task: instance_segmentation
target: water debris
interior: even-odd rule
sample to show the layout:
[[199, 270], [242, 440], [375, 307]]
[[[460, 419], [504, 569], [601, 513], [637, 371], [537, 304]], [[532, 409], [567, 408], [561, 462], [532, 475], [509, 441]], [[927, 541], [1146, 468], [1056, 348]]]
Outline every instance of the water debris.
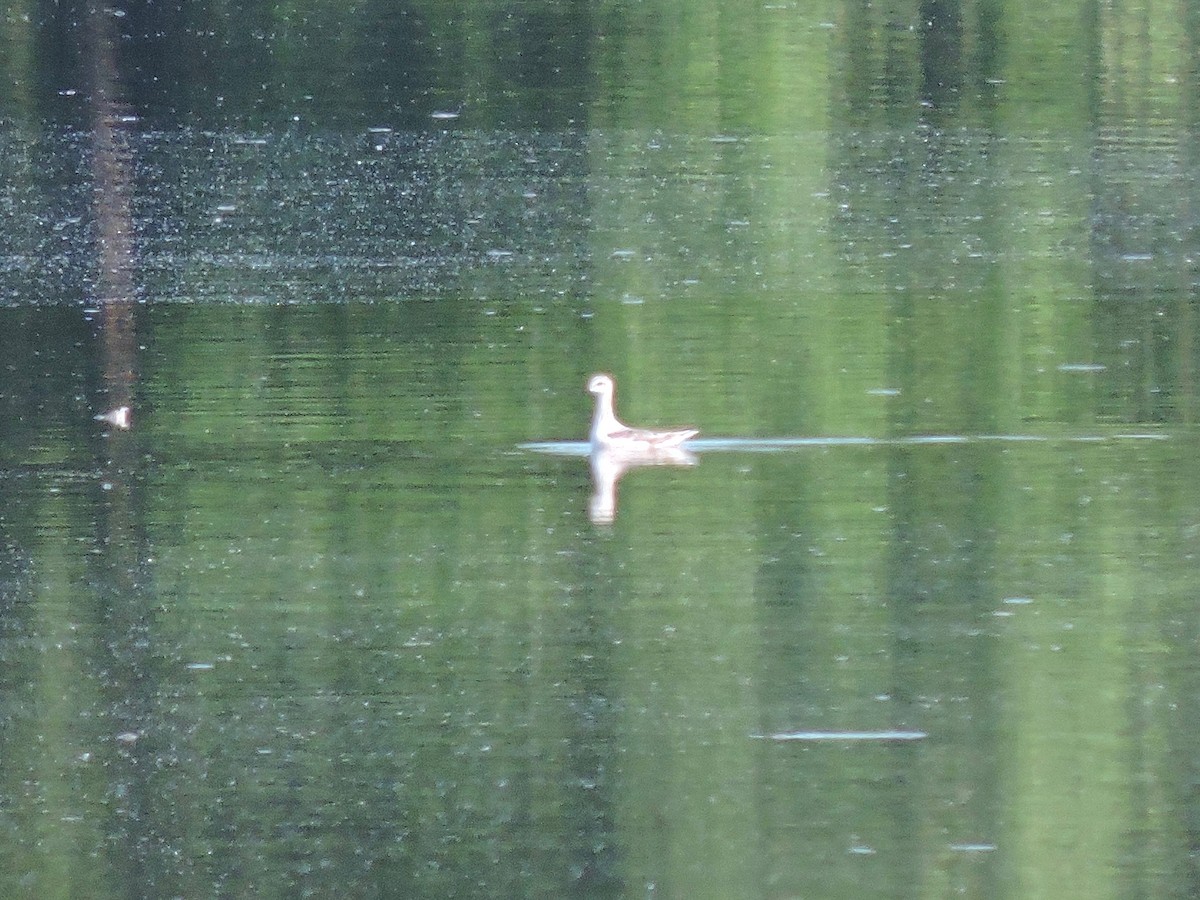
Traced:
[[461, 114], [461, 109], [457, 110], [435, 110], [429, 115], [432, 119], [441, 121], [452, 120], [459, 118]]
[[101, 421], [121, 430], [128, 430], [131, 426], [131, 410], [129, 406], [121, 406], [112, 410], [93, 416], [94, 421]]
[[1101, 372], [1106, 370], [1107, 366], [1103, 364], [1085, 363], [1064, 363], [1057, 367], [1059, 371], [1071, 373], [1086, 373]]
[[899, 396], [901, 393], [901, 389], [897, 388], [884, 388], [873, 388], [867, 389], [866, 394], [874, 396]]
[[812, 731], [780, 732], [767, 735], [751, 735], [756, 739], [764, 739], [779, 742], [867, 742], [876, 741], [887, 742], [923, 740], [928, 736], [926, 732], [920, 731], [890, 730], [888, 731]]
[[215, 665], [210, 662], [193, 662], [186, 664], [185, 668], [191, 671], [209, 671], [214, 669]]
[[628, 260], [633, 259], [635, 255], [635, 251], [631, 249], [614, 249], [610, 255], [612, 259]]
[[998, 849], [997, 845], [992, 843], [957, 843], [948, 845], [950, 850], [958, 852], [993, 852]]

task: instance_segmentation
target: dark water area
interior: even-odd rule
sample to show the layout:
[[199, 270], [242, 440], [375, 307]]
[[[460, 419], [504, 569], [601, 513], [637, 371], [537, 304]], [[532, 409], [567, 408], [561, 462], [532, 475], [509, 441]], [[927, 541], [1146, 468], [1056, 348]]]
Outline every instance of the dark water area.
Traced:
[[[945, 5], [545, 3], [24, 5], [0, 17], [0, 722], [0, 893], [7, 897], [229, 896], [1082, 897], [1195, 895], [1200, 509], [1196, 61], [1200, 23], [1175, 7]], [[590, 373], [612, 372], [623, 420], [701, 429], [680, 451], [648, 457], [589, 452]]]
[[133, 3], [95, 7], [78, 4], [40, 4], [14, 13], [6, 38], [14, 53], [14, 80], [4, 106], [16, 118], [31, 109], [60, 121], [90, 124], [90, 106], [104, 93], [154, 129], [286, 128], [299, 124], [340, 130], [382, 124], [404, 130], [424, 130], [433, 115], [471, 110], [477, 127], [552, 131], [586, 123], [592, 85], [589, 56], [599, 18], [613, 22], [620, 14], [616, 6], [601, 18], [586, 3], [494, 4], [490, 5], [419, 3], [369, 4], [351, 11], [334, 4], [285, 5]]

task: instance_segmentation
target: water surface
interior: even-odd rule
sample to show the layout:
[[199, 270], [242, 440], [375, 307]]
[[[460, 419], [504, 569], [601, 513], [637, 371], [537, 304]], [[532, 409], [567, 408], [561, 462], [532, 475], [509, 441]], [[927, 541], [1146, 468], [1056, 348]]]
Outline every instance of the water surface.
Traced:
[[[753, 6], [543, 3], [466, 9], [418, 2], [397, 10], [115, 7], [67, 21], [51, 11], [0, 26], [8, 91], [0, 103], [0, 359], [0, 883], [6, 896], [520, 896], [821, 897], [1191, 895], [1196, 745], [1197, 375], [1193, 25], [1165, 10], [945, 9]], [[690, 464], [600, 469], [587, 453], [587, 375], [613, 372], [622, 416], [635, 424], [695, 425]], [[95, 418], [128, 404], [129, 430]]]

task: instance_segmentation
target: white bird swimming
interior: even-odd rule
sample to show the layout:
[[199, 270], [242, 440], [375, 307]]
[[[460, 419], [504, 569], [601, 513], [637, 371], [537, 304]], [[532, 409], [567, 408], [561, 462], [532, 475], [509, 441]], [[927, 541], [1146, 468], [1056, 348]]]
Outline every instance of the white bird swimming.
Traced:
[[599, 373], [591, 376], [586, 389], [597, 398], [589, 436], [592, 452], [603, 451], [643, 455], [649, 455], [675, 449], [699, 432], [695, 429], [654, 430], [629, 427], [618, 420], [614, 410], [615, 382], [609, 374]]

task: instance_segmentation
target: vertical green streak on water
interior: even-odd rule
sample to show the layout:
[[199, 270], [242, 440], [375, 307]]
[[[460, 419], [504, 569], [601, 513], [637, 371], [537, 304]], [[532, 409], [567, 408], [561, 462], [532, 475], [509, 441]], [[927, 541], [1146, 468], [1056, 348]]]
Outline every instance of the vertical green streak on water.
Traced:
[[1084, 178], [1078, 167], [1079, 147], [1075, 137], [1057, 132], [1039, 140], [1011, 142], [999, 151], [1003, 170], [1030, 183], [1031, 190], [1020, 201], [999, 212], [1008, 238], [1006, 250], [1000, 257], [1011, 335], [1016, 335], [1023, 352], [1015, 361], [1018, 374], [1013, 385], [1019, 392], [1018, 407], [1025, 416], [1069, 423], [1077, 419], [1090, 422], [1095, 405], [1072, 393], [1090, 386], [1087, 374], [1065, 371], [1059, 367], [1093, 364], [1097, 356], [1093, 300], [1086, 255], [1088, 211]]
[[[1016, 608], [1006, 627], [1012, 651], [1003, 655], [1015, 714], [1006, 751], [1009, 821], [1005, 842], [1012, 847], [1020, 893], [1024, 896], [1061, 896], [1066, 893], [1100, 897], [1116, 895], [1125, 831], [1130, 821], [1133, 783], [1129, 769], [1137, 745], [1145, 736], [1130, 719], [1133, 660], [1147, 649], [1130, 626], [1154, 612], [1141, 599], [1157, 593], [1137, 564], [1144, 507], [1138, 476], [1129, 474], [1137, 450], [1101, 445], [1079, 449], [1071, 471], [1037, 471], [1034, 459], [1025, 472], [1034, 487], [1027, 518], [1044, 524], [1030, 546], [1039, 565], [1029, 570], [1037, 585], [1032, 605]], [[1084, 558], [1100, 563], [1088, 576]]]
[[59, 570], [60, 577], [47, 579], [39, 587], [36, 602], [42, 615], [37, 628], [44, 636], [45, 647], [37, 685], [37, 737], [28, 745], [53, 748], [26, 761], [34, 773], [33, 785], [37, 795], [33, 810], [36, 819], [29, 831], [37, 836], [32, 843], [38, 848], [38, 860], [30, 868], [34, 870], [40, 895], [66, 899], [75, 895], [77, 875], [74, 864], [76, 848], [72, 836], [74, 829], [63, 827], [62, 818], [72, 813], [71, 792], [64, 776], [65, 760], [62, 751], [71, 731], [70, 723], [77, 711], [69, 699], [75, 695], [69, 686], [79, 681], [74, 655], [60, 650], [69, 630], [62, 614], [69, 605], [70, 590], [68, 570]]
[[[519, 823], [539, 831], [570, 823], [571, 830], [612, 827], [608, 812], [613, 782], [596, 762], [597, 756], [608, 770], [604, 749], [613, 738], [612, 722], [602, 714], [589, 720], [590, 702], [596, 695], [610, 700], [608, 630], [592, 626], [609, 621], [610, 609], [590, 607], [586, 593], [566, 588], [579, 580], [577, 540], [556, 510], [553, 493], [527, 486], [492, 502], [497, 534], [510, 533], [509, 553], [499, 559], [521, 560], [521, 564], [507, 571], [499, 564], [495, 576], [508, 582], [507, 602], [498, 606], [498, 597], [486, 596], [479, 614], [504, 628], [505, 653], [490, 666], [498, 681], [491, 711], [493, 721], [512, 726], [496, 753], [493, 787], [503, 781], [504, 789], [491, 790], [497, 808], [492, 820], [502, 826]], [[572, 861], [578, 863], [581, 847], [574, 847], [574, 861], [539, 846], [520, 849], [551, 892], [560, 891]]]
[[1006, 102], [1001, 105], [1001, 127], [1007, 134], [1064, 134], [1079, 137], [1086, 126], [1087, 96], [1090, 87], [1085, 79], [1088, 31], [1083, 26], [1091, 4], [1048, 3], [1044, 4], [1008, 4], [1000, 31], [1004, 49], [1003, 92]]
[[[1155, 455], [1158, 463], [1150, 472], [1176, 472], [1177, 479], [1148, 478], [1145, 500], [1148, 506], [1144, 542], [1152, 551], [1143, 569], [1147, 583], [1138, 585], [1137, 599], [1131, 611], [1130, 628], [1155, 649], [1137, 662], [1130, 716], [1143, 736], [1130, 766], [1137, 779], [1132, 785], [1137, 825], [1125, 837], [1122, 848], [1125, 852], [1146, 850], [1144, 865], [1130, 868], [1130, 877], [1150, 883], [1160, 871], [1181, 884], [1192, 884], [1197, 816], [1196, 786], [1200, 781], [1200, 760], [1196, 752], [1196, 736], [1200, 731], [1200, 667], [1197, 663], [1197, 637], [1200, 633], [1200, 605], [1196, 601], [1200, 540], [1195, 511], [1200, 508], [1200, 483], [1191, 475], [1200, 463], [1200, 446], [1192, 439], [1187, 444]], [[1155, 511], [1165, 512], [1170, 529], [1157, 530]], [[1189, 798], [1182, 808], [1173, 805], [1179, 797]], [[1162, 595], [1153, 591], [1161, 583]]]
[[796, 389], [795, 403], [781, 403], [779, 397], [755, 396], [745, 409], [757, 421], [745, 423], [749, 434], [874, 434], [872, 423], [861, 421], [863, 392], [870, 386], [880, 386], [876, 352], [882, 340], [879, 304], [858, 304], [832, 289], [835, 254], [828, 228], [832, 192], [837, 189], [829, 183], [828, 141], [832, 30], [815, 26], [827, 11], [813, 10], [803, 21], [782, 16], [768, 18], [772, 25], [761, 37], [764, 45], [755, 57], [777, 80], [759, 87], [770, 103], [771, 137], [752, 140], [739, 167], [748, 197], [746, 241], [738, 244], [739, 229], [732, 229], [733, 249], [748, 271], [737, 292], [749, 315], [729, 315], [741, 325], [739, 347], [742, 357], [730, 366], [765, 357], [777, 383], [790, 384]]
[[34, 3], [14, 3], [6, 7], [5, 23], [0, 28], [0, 63], [3, 67], [6, 95], [3, 106], [11, 114], [30, 115], [34, 94], [38, 87], [38, 76], [34, 68], [35, 24], [37, 14]]
[[[1086, 405], [1065, 403], [1062, 391], [1079, 385], [1065, 383], [1057, 370], [1059, 365], [1091, 362], [1094, 355], [1091, 285], [1086, 260], [1089, 207], [1082, 141], [1086, 139], [1087, 56], [1081, 12], [1068, 4], [1010, 8], [1003, 27], [1003, 94], [1009, 102], [1001, 106], [999, 126], [1014, 137], [997, 149], [1003, 171], [1029, 185], [1006, 210], [1000, 210], [1008, 250], [1001, 257], [1013, 331], [1019, 335], [1023, 350], [1020, 406], [1026, 414], [1056, 420], [1086, 417]], [[1040, 100], [1021, 102], [1035, 94]]]
[[1188, 4], [1167, 3], [1142, 5], [1098, 4], [1095, 22], [1100, 71], [1095, 73], [1105, 113], [1128, 123], [1157, 125], [1174, 120], [1177, 115], [1181, 80], [1186, 62], [1181, 51], [1185, 48], [1185, 17], [1181, 12]]
[[[758, 511], [754, 611], [758, 656], [754, 681], [756, 733], [807, 731], [871, 731], [906, 728], [935, 730], [925, 712], [911, 704], [914, 695], [932, 695], [937, 688], [916, 683], [919, 650], [894, 638], [897, 631], [910, 636], [904, 617], [912, 602], [879, 563], [890, 536], [887, 524], [902, 513], [896, 500], [884, 494], [883, 450], [845, 450], [764, 461], [756, 479]], [[903, 749], [866, 743], [812, 745], [766, 742], [755, 750], [758, 814], [762, 823], [763, 870], [770, 883], [788, 883], [796, 892], [852, 896], [862, 892], [863, 879], [877, 878], [887, 883], [912, 883], [915, 802], [923, 795], [919, 769], [912, 768], [925, 754], [924, 748]], [[868, 875], [850, 849], [858, 845], [871, 848], [888, 870]]]
[[713, 2], [682, 3], [677, 0], [661, 4], [643, 5], [611, 0], [600, 5], [597, 17], [603, 38], [595, 43], [595, 63], [599, 82], [598, 105], [592, 112], [592, 125], [606, 131], [631, 127], [659, 129], [669, 134], [702, 134], [713, 128], [714, 105], [713, 87], [722, 56], [718, 35], [721, 5]]
[[35, 680], [31, 688], [34, 717], [27, 722], [36, 732], [13, 744], [33, 751], [29, 757], [6, 756], [5, 769], [11, 774], [29, 772], [29, 780], [10, 785], [13, 798], [22, 797], [23, 814], [29, 817], [22, 830], [23, 844], [34, 851], [6, 873], [28, 875], [38, 897], [73, 898], [101, 888], [109, 872], [104, 864], [83, 871], [79, 860], [101, 846], [115, 823], [110, 816], [121, 804], [121, 798], [107, 796], [108, 782], [102, 774], [116, 752], [115, 736], [77, 727], [82, 715], [92, 708], [93, 695], [85, 689], [104, 673], [82, 669], [80, 650], [97, 631], [94, 619], [100, 611], [90, 608], [84, 554], [88, 545], [78, 539], [73, 530], [81, 515], [66, 496], [50, 496], [39, 511], [41, 537], [37, 546], [38, 565], [34, 575], [30, 600], [36, 612], [28, 624], [38, 658], [26, 660], [27, 670]]
[[621, 744], [629, 748], [620, 760], [619, 833], [628, 836], [627, 884], [633, 892], [653, 888], [673, 896], [729, 896], [755, 880], [756, 817], [751, 783], [754, 711], [746, 694], [746, 678], [753, 670], [753, 555], [742, 541], [696, 550], [691, 534], [706, 534], [716, 518], [743, 535], [741, 503], [703, 510], [676, 506], [685, 493], [697, 489], [682, 481], [674, 491], [648, 480], [626, 490], [614, 537], [604, 546], [619, 589], [608, 600], [622, 640], [614, 655], [617, 689], [623, 707]]
[[923, 878], [922, 861], [910, 858], [912, 853], [940, 854], [945, 843], [969, 843], [993, 832], [997, 801], [989, 786], [994, 783], [997, 760], [992, 750], [997, 714], [991, 689], [996, 664], [986, 625], [996, 594], [997, 560], [996, 537], [1003, 511], [998, 502], [1000, 452], [981, 446], [953, 445], [888, 448], [887, 518], [891, 526], [883, 562], [883, 597], [889, 614], [883, 629], [894, 664], [894, 714], [931, 736], [918, 755], [904, 756], [903, 781], [915, 787], [897, 798], [894, 813], [898, 826], [910, 821], [920, 832], [899, 831], [895, 839], [905, 851], [904, 877]]

